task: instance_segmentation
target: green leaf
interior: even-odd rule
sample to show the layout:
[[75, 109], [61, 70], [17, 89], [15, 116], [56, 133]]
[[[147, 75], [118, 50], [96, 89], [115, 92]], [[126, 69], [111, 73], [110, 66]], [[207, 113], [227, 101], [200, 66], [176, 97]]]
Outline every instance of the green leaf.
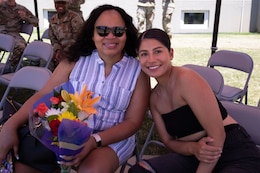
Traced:
[[75, 104], [74, 102], [70, 102], [69, 105], [68, 111], [72, 113], [74, 113], [72, 114], [78, 118], [78, 109]]
[[58, 118], [58, 115], [52, 115], [47, 117], [47, 121], [50, 122], [53, 120]]

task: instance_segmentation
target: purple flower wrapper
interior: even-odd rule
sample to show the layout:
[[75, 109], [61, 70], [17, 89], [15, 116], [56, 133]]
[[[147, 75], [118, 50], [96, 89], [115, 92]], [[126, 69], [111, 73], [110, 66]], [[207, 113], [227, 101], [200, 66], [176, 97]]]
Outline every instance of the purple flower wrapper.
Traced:
[[63, 119], [60, 125], [58, 130], [59, 148], [59, 155], [67, 155], [65, 156], [75, 155], [77, 154], [83, 149], [84, 145], [86, 142], [90, 137], [93, 131], [93, 129], [87, 126], [87, 124], [82, 123], [84, 122], [79, 122], [67, 119]]
[[[54, 143], [56, 137], [52, 134], [49, 125], [46, 119], [39, 117], [35, 116], [31, 112], [29, 119], [29, 125], [31, 134], [36, 138], [44, 145], [49, 149], [55, 153], [58, 161], [66, 161], [58, 156], [64, 155], [69, 156], [78, 154], [83, 148], [85, 143], [90, 137], [92, 133], [93, 129], [91, 128], [85, 123], [79, 121], [75, 121], [67, 119], [63, 119], [59, 126], [58, 131], [58, 141]], [[41, 103], [45, 103], [50, 108], [51, 104], [50, 98], [54, 96], [54, 92], [53, 91], [40, 98], [33, 106], [33, 110]], [[63, 89], [70, 93], [74, 93], [74, 88], [70, 82], [67, 82], [54, 89], [58, 92]]]

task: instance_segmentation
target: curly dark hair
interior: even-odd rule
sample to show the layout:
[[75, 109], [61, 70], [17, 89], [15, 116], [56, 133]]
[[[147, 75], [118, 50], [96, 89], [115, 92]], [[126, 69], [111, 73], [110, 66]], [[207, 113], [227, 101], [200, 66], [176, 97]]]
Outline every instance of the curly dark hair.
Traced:
[[69, 54], [68, 58], [70, 62], [76, 62], [79, 58], [81, 56], [87, 56], [91, 54], [94, 49], [95, 51], [96, 47], [94, 42], [92, 39], [94, 32], [94, 28], [96, 21], [101, 14], [105, 11], [110, 10], [116, 10], [122, 17], [125, 23], [126, 28], [126, 42], [124, 48], [125, 53], [130, 56], [136, 57], [137, 55], [136, 51], [137, 35], [137, 30], [133, 23], [133, 21], [132, 17], [125, 12], [122, 8], [115, 6], [106, 4], [100, 6], [96, 8], [91, 12], [89, 17], [84, 24], [77, 38], [75, 43], [69, 48]]

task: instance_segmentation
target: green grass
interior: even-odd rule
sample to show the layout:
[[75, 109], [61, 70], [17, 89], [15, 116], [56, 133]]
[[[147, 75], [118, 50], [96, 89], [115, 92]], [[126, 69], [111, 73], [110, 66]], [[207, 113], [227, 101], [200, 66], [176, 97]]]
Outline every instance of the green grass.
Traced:
[[[251, 78], [249, 82], [248, 95], [248, 105], [256, 106], [260, 98], [260, 38], [260, 34], [252, 33], [244, 33], [242, 34], [232, 33], [230, 34], [219, 34], [218, 42], [219, 50], [231, 50], [243, 52], [249, 54], [252, 58], [254, 62], [254, 67]], [[192, 41], [194, 41], [194, 47], [176, 46], [175, 51], [175, 57], [173, 61], [173, 65], [181, 65], [189, 63], [194, 64], [202, 65], [206, 66], [208, 60], [211, 54], [210, 45], [211, 47], [211, 34], [186, 34], [184, 35], [177, 35], [176, 38], [178, 40], [182, 40], [178, 37], [183, 37], [183, 40], [188, 37]], [[225, 80], [225, 84], [235, 85], [238, 86], [242, 86], [244, 82], [244, 77], [243, 73], [237, 73], [237, 71], [233, 71], [220, 69], [223, 74]], [[173, 47], [179, 43], [174, 42], [174, 37], [173, 39]], [[204, 41], [204, 43], [200, 45], [200, 39]], [[195, 43], [198, 42], [198, 44]]]

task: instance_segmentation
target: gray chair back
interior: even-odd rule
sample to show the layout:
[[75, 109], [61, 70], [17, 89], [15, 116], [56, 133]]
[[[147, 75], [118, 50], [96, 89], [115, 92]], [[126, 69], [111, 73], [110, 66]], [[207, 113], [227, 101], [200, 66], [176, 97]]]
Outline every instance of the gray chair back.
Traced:
[[[51, 44], [49, 43], [44, 42], [40, 41], [34, 41], [30, 43], [29, 43], [24, 50], [24, 51], [20, 59], [16, 69], [15, 72], [11, 73], [4, 74], [0, 75], [0, 83], [5, 84], [3, 85], [8, 85], [12, 79], [15, 73], [19, 70], [25, 66], [32, 66], [34, 65], [30, 62], [39, 62], [41, 67], [48, 68], [52, 58], [53, 54], [53, 48]], [[24, 65], [24, 60], [26, 60], [26, 65]]]
[[46, 29], [43, 33], [41, 37], [41, 41], [43, 41], [43, 39], [49, 39], [49, 29]]
[[221, 93], [222, 93], [223, 88], [224, 84], [224, 80], [222, 74], [217, 70], [216, 69], [203, 66], [191, 64], [185, 64], [187, 65], [183, 65], [183, 67], [186, 67], [191, 69], [198, 73], [201, 77], [205, 79], [208, 84], [209, 84], [213, 91], [216, 96], [217, 97], [219, 98]]
[[0, 75], [2, 75], [7, 67], [9, 58], [13, 55], [14, 48], [15, 44], [15, 41], [13, 37], [9, 35], [5, 34], [1, 34], [0, 32], [0, 51], [1, 55], [0, 60]]
[[[254, 64], [252, 59], [248, 54], [241, 52], [225, 50], [220, 50], [213, 54], [210, 58], [208, 62], [207, 66], [212, 68], [217, 67], [221, 67], [233, 69], [238, 70], [247, 74], [246, 80], [245, 81], [242, 87], [226, 85], [224, 85], [220, 100], [230, 101], [234, 102], [235, 101], [241, 103], [245, 95], [245, 102], [247, 105], [247, 102], [248, 84], [253, 70], [253, 66]], [[225, 76], [223, 75], [224, 76], [224, 80], [225, 80]]]
[[26, 42], [29, 43], [31, 36], [33, 32], [33, 25], [29, 23], [24, 23], [22, 26], [21, 32], [19, 32], [27, 35], [27, 39]]
[[35, 91], [39, 91], [46, 83], [49, 79], [51, 77], [52, 73], [49, 69], [43, 67], [27, 66], [23, 68], [22, 68], [15, 73], [7, 87], [7, 88], [4, 93], [0, 103], [0, 109], [1, 109], [4, 103], [5, 99], [8, 95], [12, 87], [13, 88], [17, 88], [30, 89]]

